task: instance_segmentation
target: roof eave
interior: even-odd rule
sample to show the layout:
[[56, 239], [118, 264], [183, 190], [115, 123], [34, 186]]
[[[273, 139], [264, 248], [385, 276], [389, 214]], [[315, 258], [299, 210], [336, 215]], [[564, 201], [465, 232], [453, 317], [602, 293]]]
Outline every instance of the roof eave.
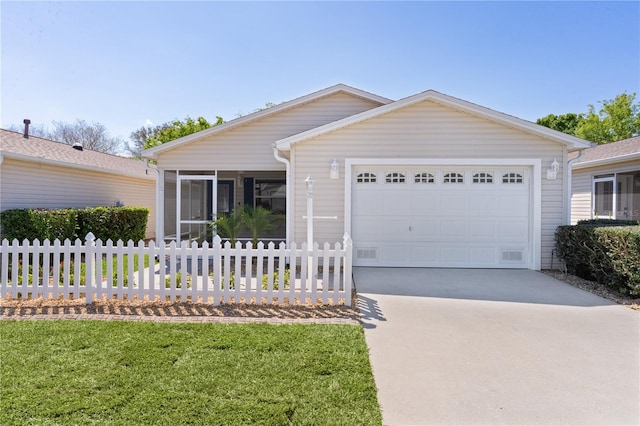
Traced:
[[5, 158], [13, 159], [21, 161], [57, 166], [94, 172], [98, 172], [116, 175], [117, 176], [124, 176], [141, 179], [155, 180], [155, 176], [146, 174], [144, 175], [124, 170], [119, 170], [107, 169], [98, 167], [66, 162], [42, 157], [38, 157], [17, 153], [5, 151], [0, 151], [0, 155]]
[[630, 161], [637, 159], [640, 159], [640, 152], [635, 153], [627, 154], [614, 157], [588, 161], [577, 163], [573, 165], [573, 169], [579, 169], [592, 167], [623, 162]]

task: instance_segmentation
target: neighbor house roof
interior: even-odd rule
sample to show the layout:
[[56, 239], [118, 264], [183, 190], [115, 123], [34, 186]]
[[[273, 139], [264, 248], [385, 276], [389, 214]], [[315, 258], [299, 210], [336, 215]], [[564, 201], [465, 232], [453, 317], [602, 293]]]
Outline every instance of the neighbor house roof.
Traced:
[[154, 175], [148, 173], [145, 165], [142, 161], [85, 149], [81, 151], [73, 148], [71, 145], [33, 136], [25, 139], [22, 133], [0, 129], [0, 157], [11, 158], [26, 161], [87, 170], [113, 174], [153, 179]]
[[509, 115], [431, 90], [423, 92], [346, 118], [276, 141], [277, 148], [287, 150], [295, 143], [315, 137], [357, 123], [382, 115], [416, 103], [429, 100], [476, 116], [549, 139], [567, 146], [570, 151], [587, 148], [591, 145], [587, 141]]
[[157, 154], [163, 152], [173, 149], [197, 139], [210, 135], [222, 132], [245, 124], [301, 105], [337, 93], [342, 92], [371, 101], [376, 102], [382, 105], [392, 102], [392, 100], [343, 84], [338, 84], [322, 90], [267, 108], [210, 128], [152, 148], [143, 151], [143, 157], [150, 158], [157, 158]]
[[[593, 166], [640, 159], [640, 136], [636, 136], [631, 138], [615, 142], [608, 143], [584, 150], [581, 157], [573, 166], [573, 168], [584, 168]], [[578, 155], [573, 155], [574, 159]]]

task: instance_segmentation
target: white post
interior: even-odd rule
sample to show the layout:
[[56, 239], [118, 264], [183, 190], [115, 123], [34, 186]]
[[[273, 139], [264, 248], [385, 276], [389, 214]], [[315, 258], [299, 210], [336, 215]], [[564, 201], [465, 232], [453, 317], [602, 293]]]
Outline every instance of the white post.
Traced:
[[310, 286], [312, 281], [313, 271], [312, 253], [314, 244], [313, 239], [313, 185], [314, 181], [312, 177], [308, 176], [305, 180], [305, 183], [307, 187], [307, 240], [308, 262], [308, 272], [307, 276], [308, 282], [308, 286]]

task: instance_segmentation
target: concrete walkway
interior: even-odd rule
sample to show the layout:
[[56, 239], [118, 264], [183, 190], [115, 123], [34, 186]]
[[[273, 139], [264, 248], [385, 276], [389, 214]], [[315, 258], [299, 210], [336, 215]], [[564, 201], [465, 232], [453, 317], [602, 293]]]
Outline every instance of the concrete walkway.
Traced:
[[525, 270], [406, 269], [401, 268], [354, 268], [356, 286], [385, 425], [454, 425], [505, 424], [590, 425], [640, 425], [640, 313], [575, 288], [538, 272]]

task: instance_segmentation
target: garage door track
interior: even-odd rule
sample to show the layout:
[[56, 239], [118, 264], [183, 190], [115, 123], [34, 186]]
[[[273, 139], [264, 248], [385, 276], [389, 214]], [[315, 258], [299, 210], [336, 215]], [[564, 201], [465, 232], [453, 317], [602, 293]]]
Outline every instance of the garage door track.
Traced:
[[640, 313], [575, 288], [538, 272], [527, 270], [490, 270], [391, 268], [354, 268], [355, 283], [385, 425], [484, 424], [518, 424], [589, 425], [640, 424]]

